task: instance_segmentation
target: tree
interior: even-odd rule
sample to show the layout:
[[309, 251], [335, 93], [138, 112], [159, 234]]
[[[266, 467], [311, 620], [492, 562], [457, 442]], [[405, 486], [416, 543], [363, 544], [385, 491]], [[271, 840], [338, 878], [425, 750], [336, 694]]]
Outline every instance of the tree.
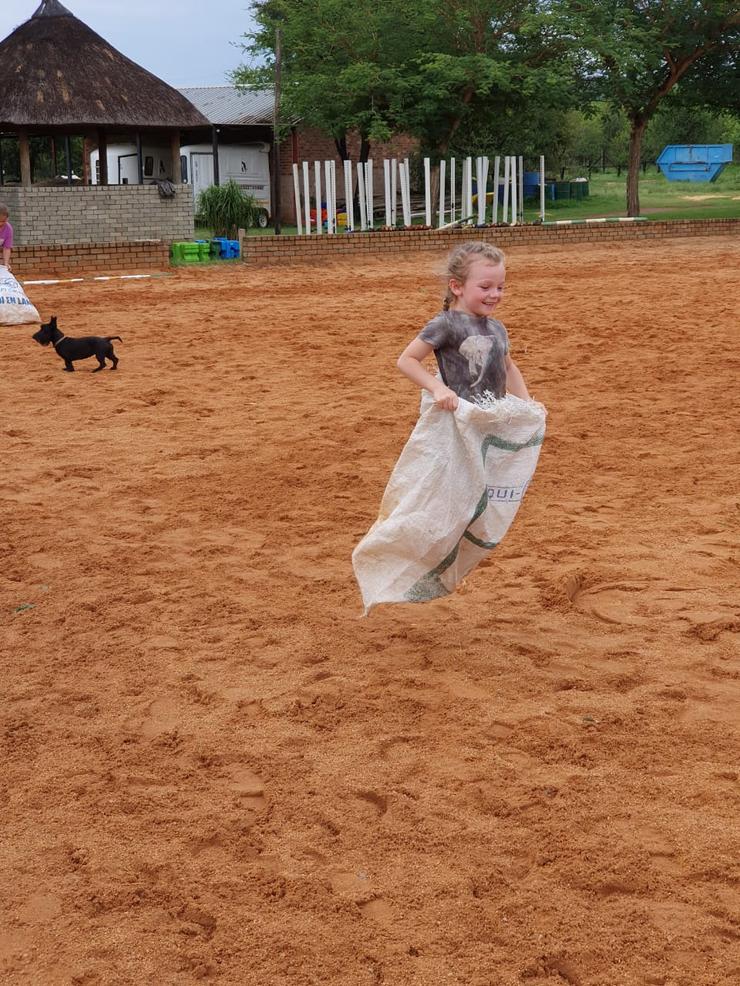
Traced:
[[387, 119], [388, 93], [394, 90], [396, 70], [393, 63], [394, 35], [392, 29], [391, 8], [397, 6], [389, 0], [271, 0], [254, 4], [256, 30], [245, 37], [244, 51], [264, 61], [254, 66], [242, 66], [232, 74], [237, 85], [271, 87], [274, 76], [276, 14], [279, 14], [282, 39], [282, 114], [284, 120], [299, 119], [328, 133], [334, 138], [338, 154], [343, 159], [347, 158], [347, 133], [356, 130], [362, 139], [361, 159], [366, 161], [371, 139], [385, 139], [391, 134]]
[[246, 51], [267, 61], [262, 66], [241, 68], [233, 75], [238, 84], [269, 85], [272, 79], [275, 42], [274, 20], [276, 8], [280, 11], [284, 50], [283, 85], [285, 113], [333, 134], [340, 156], [346, 157], [346, 134], [355, 129], [363, 139], [363, 159], [371, 141], [387, 139], [393, 131], [417, 136], [424, 151], [435, 157], [445, 156], [458, 129], [474, 121], [478, 126], [518, 110], [523, 120], [527, 104], [570, 106], [575, 97], [575, 75], [564, 43], [557, 38], [542, 0], [269, 0], [255, 5], [256, 29], [247, 39]]
[[706, 74], [716, 72], [714, 100], [730, 98], [731, 88], [728, 82], [728, 53], [737, 51], [740, 28], [740, 11], [736, 0], [558, 0], [561, 32], [570, 35], [574, 46], [580, 45], [583, 71], [587, 79], [603, 87], [604, 97], [626, 112], [630, 127], [627, 191], [627, 211], [629, 216], [639, 216], [639, 171], [641, 160], [641, 145], [647, 125], [665, 98], [679, 85], [684, 98], [689, 98], [693, 86], [708, 94]]

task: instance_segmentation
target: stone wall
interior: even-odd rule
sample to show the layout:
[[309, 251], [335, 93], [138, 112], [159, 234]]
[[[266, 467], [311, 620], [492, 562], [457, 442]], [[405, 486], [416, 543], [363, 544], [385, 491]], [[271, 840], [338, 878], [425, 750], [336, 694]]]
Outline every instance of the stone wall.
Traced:
[[168, 241], [192, 238], [194, 231], [193, 201], [190, 186], [176, 186], [176, 196], [171, 199], [162, 199], [155, 185], [122, 185], [118, 186], [29, 187], [3, 186], [0, 190], [0, 199], [8, 205], [11, 222], [14, 228], [16, 246], [94, 244], [147, 240]]
[[381, 255], [390, 259], [397, 254], [433, 250], [443, 253], [461, 242], [473, 239], [486, 239], [503, 248], [530, 244], [537, 245], [567, 246], [574, 244], [604, 243], [630, 239], [646, 240], [688, 236], [740, 235], [740, 219], [708, 219], [701, 220], [658, 221], [562, 225], [530, 225], [515, 227], [459, 228], [444, 230], [416, 228], [411, 230], [381, 230], [374, 232], [330, 235], [249, 237], [245, 243], [245, 261], [254, 266], [284, 265], [290, 263], [320, 264], [326, 262], [372, 255]]

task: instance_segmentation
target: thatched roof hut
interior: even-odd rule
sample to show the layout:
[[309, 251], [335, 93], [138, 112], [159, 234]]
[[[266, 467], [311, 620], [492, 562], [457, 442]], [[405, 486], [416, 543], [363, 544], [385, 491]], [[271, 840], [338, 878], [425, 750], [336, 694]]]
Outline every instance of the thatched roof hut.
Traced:
[[137, 130], [144, 128], [189, 128], [209, 125], [201, 113], [180, 93], [123, 55], [76, 17], [57, 0], [44, 0], [33, 15], [0, 43], [0, 129], [31, 128], [45, 130], [64, 127], [78, 131], [87, 127]]

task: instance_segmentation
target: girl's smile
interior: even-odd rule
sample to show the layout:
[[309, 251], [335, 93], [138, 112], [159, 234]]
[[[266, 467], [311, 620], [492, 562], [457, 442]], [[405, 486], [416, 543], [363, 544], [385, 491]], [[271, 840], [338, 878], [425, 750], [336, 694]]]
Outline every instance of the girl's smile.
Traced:
[[491, 314], [502, 299], [505, 285], [505, 267], [502, 263], [494, 264], [484, 259], [478, 259], [471, 264], [463, 284], [453, 277], [448, 284], [455, 298], [452, 308], [474, 316], [486, 317]]

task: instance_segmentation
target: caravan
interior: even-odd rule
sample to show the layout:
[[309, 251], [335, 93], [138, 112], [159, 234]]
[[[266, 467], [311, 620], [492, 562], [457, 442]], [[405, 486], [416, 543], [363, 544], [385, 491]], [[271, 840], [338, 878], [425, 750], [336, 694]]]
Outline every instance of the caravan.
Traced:
[[[258, 223], [263, 229], [269, 224], [271, 211], [269, 156], [270, 148], [267, 142], [221, 145], [218, 150], [219, 181], [222, 185], [231, 179], [255, 198], [260, 208]], [[199, 194], [214, 184], [214, 159], [212, 146], [208, 144], [195, 144], [181, 147], [180, 165], [182, 182], [191, 186], [196, 208]], [[110, 184], [138, 184], [138, 156], [135, 144], [110, 144], [107, 149], [108, 179]], [[170, 152], [166, 147], [143, 145], [142, 158], [144, 183], [151, 183], [171, 177]], [[99, 150], [94, 150], [90, 156], [92, 184], [98, 184], [100, 180]]]

